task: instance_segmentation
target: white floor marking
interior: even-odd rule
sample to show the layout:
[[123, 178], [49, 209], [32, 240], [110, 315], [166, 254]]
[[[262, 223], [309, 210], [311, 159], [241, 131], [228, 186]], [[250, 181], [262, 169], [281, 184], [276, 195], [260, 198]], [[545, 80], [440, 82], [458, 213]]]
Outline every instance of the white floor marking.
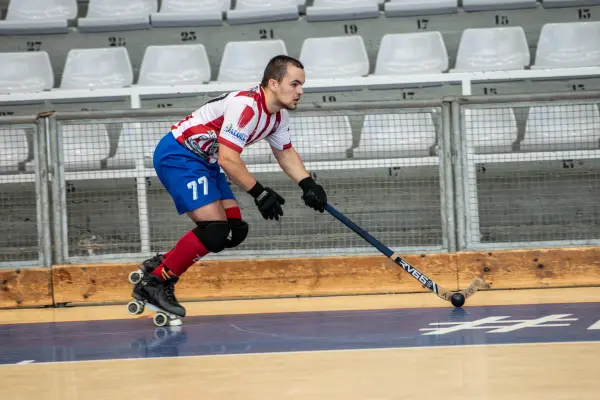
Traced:
[[600, 330], [600, 320], [599, 320], [588, 328], [586, 329], [591, 330]]

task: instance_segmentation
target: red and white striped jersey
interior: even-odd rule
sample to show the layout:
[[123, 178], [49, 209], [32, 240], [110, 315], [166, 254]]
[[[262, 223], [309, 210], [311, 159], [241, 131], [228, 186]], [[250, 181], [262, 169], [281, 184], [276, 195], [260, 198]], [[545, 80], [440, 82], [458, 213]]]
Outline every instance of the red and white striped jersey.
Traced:
[[285, 109], [273, 114], [269, 113], [266, 108], [264, 92], [259, 85], [248, 90], [226, 93], [209, 101], [177, 124], [172, 126], [172, 133], [177, 141], [196, 154], [210, 163], [217, 162], [219, 145], [226, 146], [241, 153], [245, 147], [263, 139], [276, 149], [283, 150], [291, 147], [291, 141], [289, 129], [289, 115]]

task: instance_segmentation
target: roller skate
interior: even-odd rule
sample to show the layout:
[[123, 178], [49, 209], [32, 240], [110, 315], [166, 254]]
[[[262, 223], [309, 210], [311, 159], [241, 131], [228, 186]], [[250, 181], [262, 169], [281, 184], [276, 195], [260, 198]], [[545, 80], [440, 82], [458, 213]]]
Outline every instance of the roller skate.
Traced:
[[186, 312], [185, 308], [178, 303], [174, 293], [174, 284], [178, 281], [178, 277], [173, 277], [167, 280], [161, 281], [156, 275], [148, 274], [141, 278], [139, 282], [135, 284], [132, 296], [134, 300], [126, 305], [129, 313], [134, 315], [143, 314], [145, 306], [156, 312], [153, 320], [155, 325], [159, 327], [168, 325], [173, 326], [177, 326], [182, 325], [181, 317], [185, 317]]
[[164, 258], [163, 254], [158, 254], [153, 257], [149, 259], [144, 261], [137, 270], [130, 273], [129, 276], [129, 280], [132, 284], [136, 284], [140, 281], [143, 276], [149, 274], [163, 262]]

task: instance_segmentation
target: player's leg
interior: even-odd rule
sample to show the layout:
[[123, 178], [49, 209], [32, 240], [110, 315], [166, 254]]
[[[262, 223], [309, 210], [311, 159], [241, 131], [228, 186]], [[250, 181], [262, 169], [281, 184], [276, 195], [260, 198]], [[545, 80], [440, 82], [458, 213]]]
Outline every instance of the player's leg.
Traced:
[[[178, 174], [182, 167], [173, 161], [182, 156], [178, 147], [182, 147], [176, 141], [171, 132], [161, 138], [155, 149], [153, 156], [153, 165], [159, 179], [165, 188], [170, 192], [168, 186], [176, 186], [171, 184], [168, 175], [168, 168], [175, 174]], [[147, 275], [160, 266], [164, 259], [168, 254], [168, 252], [164, 254], [157, 254], [149, 259], [143, 261], [138, 270], [130, 274], [130, 282], [136, 284], [143, 275]]]
[[157, 146], [154, 156], [154, 166], [160, 180], [173, 199], [178, 212], [188, 214], [196, 223], [196, 227], [184, 235], [167, 255], [149, 260], [144, 263], [146, 272], [139, 283], [134, 288], [134, 297], [143, 299], [176, 315], [185, 316], [185, 310], [178, 302], [174, 293], [174, 286], [180, 277], [195, 261], [211, 251], [217, 252], [225, 248], [224, 243], [229, 232], [229, 226], [226, 220], [226, 214], [220, 203], [221, 196], [214, 175], [214, 168], [179, 145], [171, 135], [167, 135]]
[[196, 227], [182, 236], [173, 248], [156, 268], [142, 278], [141, 285], [136, 285], [133, 291], [162, 308], [179, 316], [185, 316], [185, 309], [176, 298], [174, 288], [181, 275], [198, 260], [210, 252], [218, 252], [225, 248], [225, 243], [230, 230], [221, 202], [217, 200], [186, 213], [196, 222]]
[[[218, 198], [210, 203], [187, 212], [186, 213], [196, 225], [193, 229], [187, 232], [177, 243], [172, 250], [167, 253], [159, 266], [152, 271], [153, 274], [162, 279], [168, 279], [172, 277], [178, 277], [185, 273], [190, 266], [210, 252], [217, 253], [225, 249], [227, 237], [230, 231], [229, 225], [227, 221], [226, 213]], [[217, 190], [216, 183], [210, 187]]]
[[233, 248], [239, 246], [247, 237], [249, 230], [248, 224], [242, 220], [241, 211], [227, 180], [224, 174], [220, 173], [217, 179], [217, 184], [221, 193], [222, 197], [221, 203], [225, 211], [226, 217], [230, 227], [231, 231], [226, 247], [229, 248]]
[[[158, 267], [152, 270], [152, 274], [164, 279], [181, 276], [194, 263], [209, 253], [218, 253], [227, 248], [236, 247], [244, 241], [248, 233], [248, 225], [241, 217], [241, 212], [233, 194], [227, 182], [224, 174], [218, 172], [218, 166], [210, 166], [209, 174], [203, 175], [208, 177], [208, 189], [203, 194], [213, 200], [218, 195], [218, 200], [185, 213], [196, 223], [196, 227], [184, 235], [175, 246], [164, 258]], [[181, 209], [192, 207], [190, 205]], [[209, 195], [214, 192], [214, 196]]]
[[[229, 247], [227, 239], [230, 234], [230, 226], [228, 222], [228, 213], [222, 203], [222, 198], [235, 199], [228, 184], [223, 185], [224, 174], [219, 174], [219, 167], [215, 165], [207, 165], [203, 164], [196, 166], [195, 172], [203, 176], [197, 180], [203, 182], [202, 189], [198, 188], [197, 193], [192, 196], [198, 199], [186, 198], [178, 200], [186, 203], [177, 207], [180, 212], [196, 206], [201, 206], [184, 212], [196, 223], [196, 227], [184, 235], [172, 250], [166, 254], [160, 266], [151, 272], [157, 276], [167, 279], [171, 276], [181, 276], [190, 266], [210, 252], [218, 253]], [[225, 200], [232, 201], [237, 205], [234, 200]]]

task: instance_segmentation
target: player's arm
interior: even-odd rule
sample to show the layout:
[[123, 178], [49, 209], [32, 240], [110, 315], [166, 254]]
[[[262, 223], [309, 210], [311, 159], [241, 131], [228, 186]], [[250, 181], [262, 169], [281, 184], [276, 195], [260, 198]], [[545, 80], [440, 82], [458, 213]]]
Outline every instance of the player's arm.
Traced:
[[218, 163], [233, 182], [245, 191], [249, 191], [257, 182], [250, 173], [241, 158], [241, 154], [249, 137], [255, 128], [258, 122], [257, 110], [244, 98], [234, 98], [229, 101], [225, 107], [222, 126], [218, 140], [219, 147], [218, 156]]
[[300, 156], [292, 146], [282, 150], [272, 147], [273, 153], [278, 163], [284, 172], [297, 184], [307, 177], [311, 177], [309, 173], [306, 169]]
[[220, 144], [219, 147], [218, 164], [233, 182], [245, 191], [247, 192], [255, 186], [257, 182], [255, 178], [250, 173], [241, 158], [240, 153], [233, 149], [224, 145]]
[[232, 102], [227, 108], [224, 115], [224, 120], [219, 137], [219, 147], [218, 164], [234, 183], [248, 193], [255, 199], [255, 203], [264, 218], [278, 220], [283, 214], [281, 206], [285, 203], [284, 199], [272, 189], [261, 185], [249, 172], [240, 155], [251, 132], [256, 127], [257, 121], [256, 113], [251, 106], [240, 102], [236, 103]]

